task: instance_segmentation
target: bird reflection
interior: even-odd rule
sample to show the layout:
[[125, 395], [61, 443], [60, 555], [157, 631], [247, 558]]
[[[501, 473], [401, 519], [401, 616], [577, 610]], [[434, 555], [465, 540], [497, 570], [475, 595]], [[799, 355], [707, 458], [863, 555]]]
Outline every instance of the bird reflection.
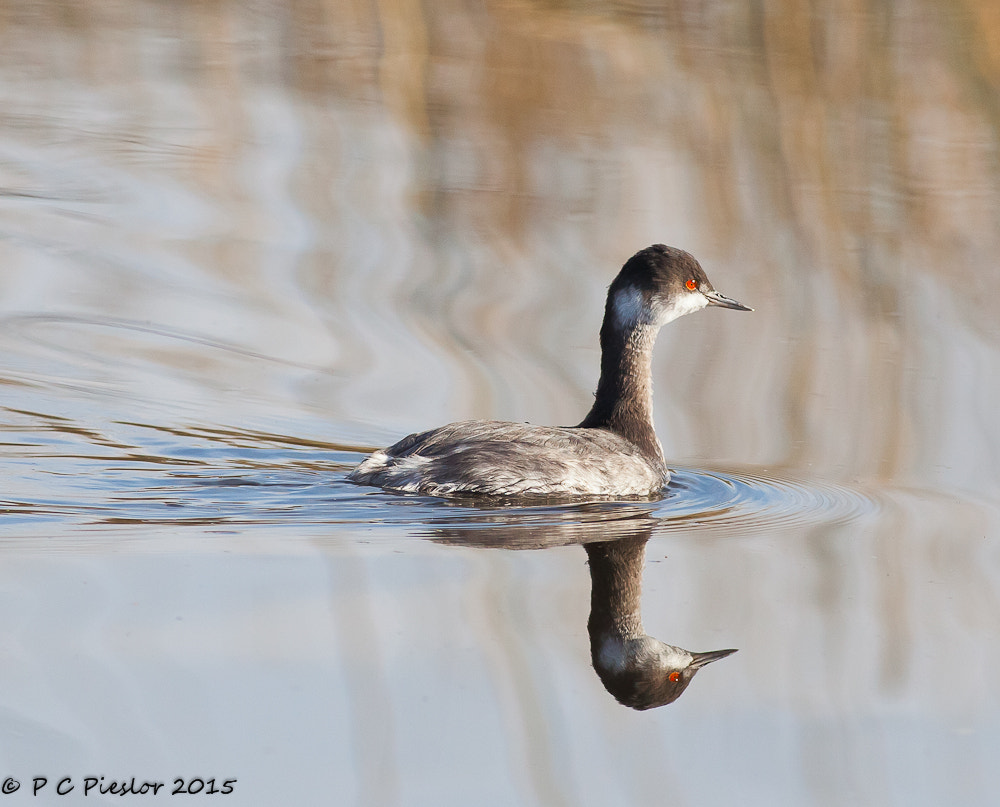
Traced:
[[591, 610], [588, 625], [593, 666], [606, 689], [622, 704], [638, 710], [644, 710], [672, 703], [683, 693], [698, 670], [707, 664], [737, 651], [733, 649], [704, 652], [691, 652], [663, 642], [645, 633], [641, 617], [641, 585], [646, 543], [649, 538], [647, 534], [627, 537], [616, 541], [585, 544], [592, 579]]
[[[737, 651], [732, 649], [703, 652], [692, 652], [663, 642], [647, 634], [643, 627], [641, 613], [641, 587], [646, 545], [656, 523], [649, 511], [641, 508], [610, 510], [598, 507], [587, 511], [547, 511], [552, 522], [543, 526], [529, 521], [515, 522], [509, 513], [484, 515], [478, 528], [451, 527], [434, 529], [435, 539], [441, 542], [472, 546], [517, 549], [539, 549], [581, 543], [588, 556], [592, 585], [588, 628], [593, 666], [605, 688], [621, 704], [641, 711], [672, 703], [684, 692], [697, 672], [706, 665]], [[559, 522], [573, 513], [574, 521]]]

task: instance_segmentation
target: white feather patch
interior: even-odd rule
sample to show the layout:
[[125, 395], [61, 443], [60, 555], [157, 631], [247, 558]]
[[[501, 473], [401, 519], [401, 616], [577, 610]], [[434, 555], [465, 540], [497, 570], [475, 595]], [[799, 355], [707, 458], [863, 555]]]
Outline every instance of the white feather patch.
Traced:
[[654, 301], [647, 301], [640, 290], [634, 286], [625, 286], [616, 292], [613, 304], [615, 329], [629, 331], [640, 325], [652, 325], [658, 328], [681, 316], [700, 310], [708, 305], [708, 299], [698, 291], [679, 294], [668, 307], [661, 307]]
[[672, 305], [661, 310], [655, 324], [661, 326], [684, 315], [700, 310], [708, 305], [708, 299], [698, 291], [680, 295], [675, 298]]

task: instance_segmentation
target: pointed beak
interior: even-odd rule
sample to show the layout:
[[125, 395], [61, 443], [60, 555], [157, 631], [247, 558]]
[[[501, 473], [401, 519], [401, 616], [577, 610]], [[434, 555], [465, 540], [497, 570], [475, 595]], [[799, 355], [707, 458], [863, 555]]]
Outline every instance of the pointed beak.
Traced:
[[753, 309], [744, 305], [737, 301], [727, 297], [714, 290], [702, 292], [707, 299], [710, 306], [717, 306], [736, 310], [749, 311], [753, 311]]
[[698, 669], [710, 663], [726, 657], [738, 651], [736, 649], [727, 649], [723, 650], [703, 652], [696, 652], [692, 653], [693, 659], [688, 668]]

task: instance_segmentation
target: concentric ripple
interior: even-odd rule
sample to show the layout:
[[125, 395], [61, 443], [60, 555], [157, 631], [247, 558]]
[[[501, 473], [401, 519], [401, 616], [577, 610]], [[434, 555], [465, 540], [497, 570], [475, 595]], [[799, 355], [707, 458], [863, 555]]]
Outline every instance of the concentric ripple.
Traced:
[[801, 526], [818, 523], [843, 523], [878, 510], [877, 501], [869, 494], [842, 486], [757, 471], [702, 470], [689, 468], [676, 468], [673, 473], [667, 496], [661, 503], [657, 513], [661, 529], [687, 530], [695, 526], [704, 526], [738, 532]]

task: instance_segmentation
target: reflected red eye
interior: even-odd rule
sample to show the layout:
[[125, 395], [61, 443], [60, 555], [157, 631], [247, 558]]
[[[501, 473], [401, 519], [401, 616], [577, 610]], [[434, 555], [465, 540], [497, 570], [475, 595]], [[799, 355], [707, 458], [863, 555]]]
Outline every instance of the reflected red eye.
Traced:
[[697, 290], [697, 282], [693, 279], [688, 279], [685, 284], [688, 290], [693, 291]]
[[[680, 680], [680, 675], [678, 671], [673, 671], [668, 674], [668, 680], [675, 683]], [[693, 281], [688, 281], [689, 284], [693, 283]]]

